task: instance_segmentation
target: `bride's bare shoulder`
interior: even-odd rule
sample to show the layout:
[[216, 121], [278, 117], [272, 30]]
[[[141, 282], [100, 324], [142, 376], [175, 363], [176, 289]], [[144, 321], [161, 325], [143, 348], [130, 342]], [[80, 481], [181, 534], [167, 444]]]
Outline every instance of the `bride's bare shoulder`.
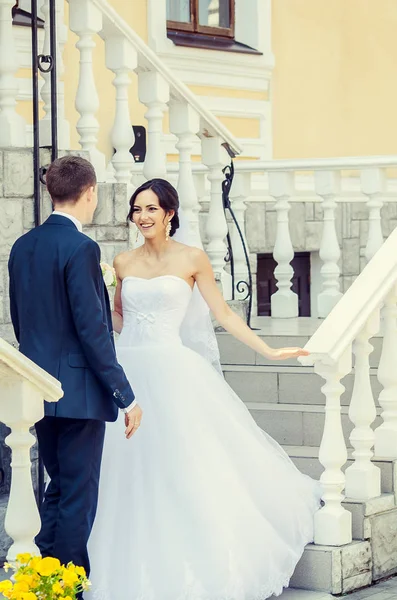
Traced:
[[205, 254], [203, 250], [199, 248], [194, 246], [190, 246], [183, 244], [179, 242], [175, 242], [176, 247], [179, 252], [183, 252], [185, 257], [186, 256], [193, 259]]
[[204, 250], [200, 248], [193, 246], [188, 246], [184, 244], [178, 243], [178, 256], [182, 257], [186, 265], [192, 272], [196, 272], [201, 270], [207, 265], [208, 261], [208, 257]]

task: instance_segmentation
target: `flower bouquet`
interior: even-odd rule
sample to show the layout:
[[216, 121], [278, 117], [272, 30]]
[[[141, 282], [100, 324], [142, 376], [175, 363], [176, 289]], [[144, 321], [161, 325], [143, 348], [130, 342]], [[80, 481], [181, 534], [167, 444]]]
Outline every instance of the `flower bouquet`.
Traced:
[[108, 287], [116, 287], [117, 285], [117, 279], [115, 269], [108, 264], [104, 262], [101, 262], [100, 265], [105, 284]]
[[90, 583], [83, 568], [70, 563], [66, 566], [62, 565], [58, 559], [50, 557], [43, 558], [25, 553], [17, 555], [15, 565], [5, 563], [4, 569], [14, 571], [12, 579], [0, 582], [0, 593], [6, 598], [12, 600], [54, 600], [58, 599], [67, 600], [75, 600], [78, 593], [89, 589]]

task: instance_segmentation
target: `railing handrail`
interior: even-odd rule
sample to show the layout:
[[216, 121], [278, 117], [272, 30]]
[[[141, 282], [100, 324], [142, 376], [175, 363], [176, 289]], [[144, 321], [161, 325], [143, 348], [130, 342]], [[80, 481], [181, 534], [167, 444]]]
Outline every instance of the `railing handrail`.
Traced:
[[375, 310], [379, 307], [390, 291], [397, 282], [397, 229], [395, 229], [386, 240], [357, 278], [328, 315], [308, 342], [305, 347], [311, 354], [307, 357], [300, 358], [300, 362], [304, 365], [312, 365], [318, 360], [332, 365], [337, 362], [362, 329]]
[[[397, 155], [389, 155], [385, 156], [342, 157], [329, 158], [309, 159], [277, 159], [265, 161], [260, 160], [248, 161], [242, 160], [236, 161], [234, 166], [236, 171], [244, 173], [258, 173], [280, 171], [306, 171], [329, 170], [350, 170], [370, 168], [380, 168], [397, 167]], [[192, 167], [193, 173], [204, 173], [208, 170], [206, 166], [200, 163], [193, 163]], [[171, 163], [167, 165], [167, 171], [171, 173], [176, 173], [180, 170], [178, 163]]]
[[180, 80], [176, 76], [167, 66], [164, 62], [120, 16], [115, 10], [106, 0], [92, 0], [93, 3], [107, 20], [108, 22], [104, 24], [104, 29], [98, 34], [105, 38], [104, 31], [110, 36], [113, 28], [115, 36], [121, 32], [132, 45], [137, 52], [142, 61], [144, 68], [157, 70], [172, 89], [173, 96], [186, 101], [200, 116], [205, 124], [209, 134], [212, 136], [218, 136], [223, 139], [224, 143], [228, 145], [234, 155], [239, 155], [242, 151], [241, 146], [227, 128], [212, 114], [186, 85]]
[[244, 172], [300, 171], [334, 170], [351, 170], [375, 167], [380, 168], [397, 167], [397, 155], [387, 155], [385, 156], [342, 157], [329, 158], [307, 159], [276, 159], [265, 161], [237, 161], [235, 166], [237, 171]]
[[[21, 377], [33, 383], [41, 392], [46, 401], [51, 402], [57, 402], [63, 395], [61, 383], [3, 339], [0, 337], [0, 367], [3, 364]], [[1, 368], [0, 370], [0, 378], [1, 376]]]

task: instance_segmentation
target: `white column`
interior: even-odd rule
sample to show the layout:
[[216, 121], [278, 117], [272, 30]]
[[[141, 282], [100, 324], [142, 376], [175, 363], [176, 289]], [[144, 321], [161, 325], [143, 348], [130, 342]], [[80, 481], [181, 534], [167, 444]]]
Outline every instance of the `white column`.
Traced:
[[369, 213], [369, 223], [368, 238], [365, 250], [365, 255], [368, 262], [383, 244], [383, 236], [381, 222], [381, 209], [383, 205], [382, 196], [385, 189], [385, 173], [384, 169], [376, 168], [371, 169], [366, 169], [361, 172], [361, 190], [368, 198], [367, 205]]
[[379, 496], [381, 491], [380, 469], [372, 463], [373, 451], [375, 436], [371, 426], [376, 417], [376, 408], [371, 387], [369, 357], [374, 347], [368, 341], [379, 331], [380, 317], [380, 312], [378, 308], [358, 335], [353, 345], [353, 349], [355, 356], [355, 374], [353, 391], [348, 415], [355, 426], [350, 436], [350, 440], [354, 449], [353, 453], [354, 463], [345, 471], [346, 481], [346, 497], [356, 499], [365, 500]]
[[200, 128], [200, 120], [199, 116], [186, 101], [177, 101], [171, 100], [170, 105], [170, 132], [177, 136], [178, 140], [176, 147], [179, 153], [179, 173], [177, 186], [180, 202], [184, 217], [189, 224], [189, 241], [194, 245], [201, 247], [201, 242], [199, 227], [198, 215], [200, 208], [196, 188], [194, 183], [192, 167], [192, 154], [194, 145], [197, 140], [197, 135]]
[[147, 149], [143, 172], [147, 180], [158, 177], [163, 178], [167, 178], [166, 161], [166, 155], [163, 140], [163, 120], [170, 94], [169, 85], [158, 72], [150, 71], [139, 71], [138, 75], [139, 99], [148, 109], [145, 115], [148, 124]]
[[[231, 188], [230, 195], [231, 205], [242, 234], [248, 254], [249, 256], [249, 251], [247, 239], [245, 233], [245, 215], [247, 207], [246, 201], [250, 193], [251, 185], [251, 174], [243, 172], [241, 173], [235, 173], [234, 180]], [[248, 269], [241, 239], [236, 226], [232, 222], [230, 226], [230, 235], [233, 252], [235, 276], [235, 299], [246, 299], [248, 291]]]
[[379, 403], [383, 411], [382, 414], [383, 423], [375, 430], [375, 455], [390, 458], [397, 458], [397, 341], [397, 288], [395, 286], [386, 299], [382, 312], [384, 335], [381, 356], [378, 369], [378, 379], [383, 388], [379, 396]]
[[24, 120], [15, 110], [17, 101], [18, 87], [18, 81], [15, 75], [19, 68], [17, 57], [17, 53], [12, 22], [12, 8], [15, 4], [15, 0], [0, 0], [0, 148], [11, 147], [24, 147], [26, 144], [26, 124]]
[[[63, 50], [67, 39], [67, 29], [64, 23], [64, 3], [58, 1], [56, 4], [56, 27], [57, 41], [56, 48], [57, 70], [57, 97], [58, 137], [58, 147], [61, 149], [70, 149], [70, 127], [65, 118], [64, 97], [64, 83], [62, 80], [64, 73]], [[45, 73], [40, 71], [40, 75], [44, 79], [44, 83], [41, 89], [40, 95], [43, 102], [44, 117], [40, 122], [40, 144], [44, 146], [51, 146], [51, 72]], [[42, 16], [44, 20], [44, 41], [42, 50], [42, 54], [47, 55], [51, 55], [50, 46], [50, 29], [49, 0], [44, 0], [41, 9]]]
[[117, 182], [131, 184], [132, 172], [132, 167], [134, 164], [134, 159], [129, 149], [134, 145], [135, 139], [130, 116], [128, 91], [131, 83], [129, 74], [137, 67], [138, 61], [137, 53], [130, 43], [123, 37], [119, 36], [115, 36], [106, 39], [106, 67], [115, 73], [115, 77], [113, 81], [116, 91], [116, 101], [115, 118], [111, 136], [112, 144], [116, 151], [112, 159], [112, 163], [115, 171], [114, 175]]
[[227, 251], [225, 240], [228, 231], [226, 219], [223, 207], [222, 192], [222, 183], [224, 179], [223, 169], [230, 161], [224, 148], [221, 146], [222, 140], [217, 137], [202, 137], [202, 158], [203, 162], [208, 168], [208, 172], [207, 176], [210, 183], [210, 203], [206, 230], [207, 228], [208, 241], [207, 250], [215, 275], [217, 282], [221, 287], [221, 281], [225, 265], [225, 259]]
[[340, 289], [340, 270], [338, 264], [340, 257], [340, 251], [335, 224], [335, 212], [337, 204], [335, 199], [340, 192], [340, 176], [339, 172], [329, 171], [319, 171], [315, 173], [315, 191], [323, 200], [322, 204], [324, 213], [323, 220], [323, 229], [320, 247], [320, 257], [323, 263], [321, 270], [321, 274], [323, 278], [323, 290], [318, 297], [318, 311], [319, 317], [326, 317], [342, 296]]
[[322, 389], [326, 399], [325, 412], [325, 425], [319, 453], [319, 462], [325, 467], [320, 479], [324, 491], [323, 498], [324, 506], [314, 515], [314, 544], [323, 545], [338, 546], [350, 543], [352, 539], [352, 528], [351, 513], [342, 507], [342, 502], [344, 498], [343, 491], [345, 484], [345, 476], [341, 470], [347, 459], [347, 452], [342, 427], [340, 397], [345, 388], [339, 381], [351, 371], [351, 348], [349, 347], [338, 363], [334, 365], [326, 365], [316, 361], [314, 369], [326, 382]]
[[289, 199], [292, 195], [294, 187], [294, 174], [290, 172], [269, 172], [269, 190], [270, 194], [276, 201], [275, 208], [277, 215], [277, 224], [276, 239], [273, 256], [277, 264], [275, 271], [276, 282], [278, 290], [271, 298], [271, 316], [275, 318], [282, 318], [297, 317], [299, 313], [298, 302], [298, 295], [291, 290], [293, 274], [293, 269], [290, 263], [294, 257], [294, 251], [291, 240], [289, 228], [289, 212], [290, 208]]
[[33, 488], [31, 473], [30, 449], [35, 442], [35, 438], [28, 430], [45, 415], [42, 394], [36, 387], [16, 376], [0, 380], [0, 420], [11, 428], [11, 433], [6, 439], [6, 443], [12, 450], [11, 470], [12, 474], [10, 496], [5, 521], [5, 529], [9, 536], [13, 539], [13, 543], [8, 552], [7, 557], [9, 561], [15, 560], [17, 554], [27, 552], [38, 555], [39, 551], [33, 540], [40, 530], [40, 519]]
[[94, 34], [99, 32], [102, 28], [102, 12], [89, 0], [69, 0], [70, 29], [80, 37], [76, 45], [80, 53], [80, 59], [79, 82], [75, 101], [75, 105], [80, 117], [77, 123], [77, 128], [80, 138], [80, 144], [83, 150], [88, 152], [90, 160], [95, 168], [98, 181], [106, 181], [106, 169], [105, 156], [97, 148], [99, 125], [95, 115], [99, 107], [99, 99], [96, 88], [93, 69], [93, 50], [95, 43], [92, 38]]

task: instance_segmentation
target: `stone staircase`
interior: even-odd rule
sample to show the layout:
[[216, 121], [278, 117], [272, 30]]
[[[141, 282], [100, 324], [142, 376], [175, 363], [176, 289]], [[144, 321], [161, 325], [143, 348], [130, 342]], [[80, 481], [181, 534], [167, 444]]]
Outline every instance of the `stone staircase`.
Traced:
[[[324, 429], [325, 411], [325, 396], [321, 393], [322, 380], [314, 371], [312, 367], [302, 366], [295, 361], [272, 363], [245, 347], [226, 333], [217, 333], [225, 378], [249, 409], [259, 426], [282, 445], [300, 471], [318, 480], [323, 470], [319, 460], [319, 448]], [[325, 546], [312, 544], [307, 547], [291, 581], [291, 587], [340, 594], [364, 587], [397, 572], [397, 512], [396, 501], [397, 477], [396, 460], [376, 456], [373, 463], [381, 469], [381, 496], [365, 501], [346, 499], [342, 505], [352, 514], [353, 541], [343, 546]], [[292, 319], [280, 321], [268, 318], [256, 318], [253, 325], [258, 328], [258, 333], [271, 347], [304, 346], [322, 321], [314, 319]], [[348, 415], [349, 406], [354, 380], [354, 373], [350, 373], [341, 381], [346, 389], [341, 399], [342, 409], [342, 425], [348, 452], [348, 459], [343, 471], [354, 462], [349, 437], [353, 427]], [[374, 349], [370, 359], [370, 379], [375, 400], [382, 388], [376, 374], [381, 352], [382, 337], [378, 336], [371, 340]], [[378, 415], [374, 426], [380, 425], [380, 407], [376, 400]]]

